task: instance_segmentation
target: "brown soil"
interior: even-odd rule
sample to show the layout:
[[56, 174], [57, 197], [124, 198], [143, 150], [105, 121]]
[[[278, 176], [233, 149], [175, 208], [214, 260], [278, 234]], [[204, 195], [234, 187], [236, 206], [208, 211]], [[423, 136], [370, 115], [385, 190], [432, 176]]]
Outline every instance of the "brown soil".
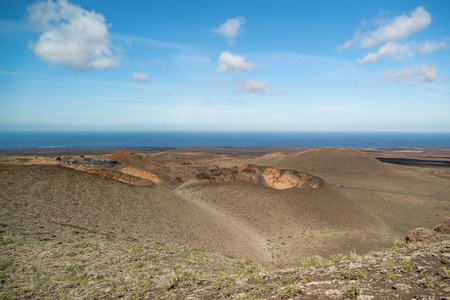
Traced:
[[[137, 154], [126, 152], [116, 156], [124, 163], [101, 172], [112, 176], [104, 177], [59, 166], [55, 156], [28, 156], [0, 155], [0, 223], [2, 236], [18, 239], [39, 233], [39, 238], [69, 241], [73, 238], [69, 230], [95, 231], [96, 235], [118, 241], [135, 240], [138, 244], [147, 241], [205, 249], [218, 253], [264, 261], [272, 260], [282, 264], [299, 264], [303, 258], [318, 254], [326, 257], [336, 253], [363, 253], [384, 248], [396, 239], [403, 239], [406, 232], [418, 227], [430, 228], [450, 218], [450, 177], [446, 168], [412, 167], [382, 163], [371, 156], [381, 156], [379, 151], [368, 154], [349, 149], [321, 149], [289, 154], [278, 153], [263, 155], [246, 152], [238, 153], [235, 148], [230, 153], [172, 152]], [[430, 281], [437, 293], [425, 292], [426, 284], [418, 290], [407, 287], [400, 293], [401, 284], [411, 285], [413, 281], [398, 282], [378, 281], [389, 272], [389, 265], [380, 266], [387, 260], [373, 260], [374, 264], [386, 269], [384, 273], [365, 265], [370, 275], [362, 286], [364, 294], [370, 297], [370, 282], [374, 283], [380, 299], [388, 299], [388, 290], [395, 286], [398, 297], [416, 295], [440, 295], [447, 293], [439, 286], [444, 278], [427, 279], [430, 271], [420, 271], [417, 280]], [[353, 282], [314, 277], [326, 271], [317, 269], [312, 274], [300, 269], [291, 274], [299, 278], [308, 277], [311, 284], [303, 284], [303, 296], [311, 299], [342, 298], [344, 286]], [[298, 179], [323, 179], [323, 187], [318, 189], [274, 188], [285, 173]], [[216, 169], [228, 171], [233, 180], [220, 180], [221, 184], [195, 177], [200, 173]], [[421, 256], [412, 252], [403, 253], [432, 271], [439, 269], [434, 256], [426, 257], [433, 249]], [[107, 177], [125, 176], [150, 182], [171, 182], [166, 185], [133, 186]], [[222, 295], [223, 290], [193, 289], [187, 288], [180, 295], [193, 294], [212, 299]], [[227, 289], [236, 297], [245, 290], [240, 284], [229, 282]], [[259, 281], [267, 284], [284, 275], [280, 274], [268, 277], [258, 274]], [[172, 184], [177, 176], [186, 182], [178, 187]], [[89, 157], [97, 159], [106, 158], [110, 155], [98, 153]], [[331, 291], [327, 295], [316, 292], [320, 285], [320, 290]], [[281, 182], [283, 187], [289, 186], [290, 178]], [[272, 294], [254, 294], [276, 298], [276, 291]], [[258, 165], [242, 167], [240, 175], [238, 165]], [[398, 156], [397, 152], [382, 155]], [[439, 154], [447, 158], [447, 152]], [[409, 153], [402, 151], [403, 158]], [[393, 270], [401, 277], [402, 272]], [[410, 152], [417, 158], [417, 152]]]
[[132, 167], [144, 169], [154, 171], [156, 171], [160, 169], [164, 169], [164, 164], [156, 161], [143, 154], [137, 153], [131, 151], [125, 150], [120, 150], [112, 155], [108, 156], [108, 159], [118, 161]]
[[[327, 148], [289, 154], [277, 153], [256, 157], [245, 152], [224, 154], [197, 152], [182, 153], [172, 152], [137, 154], [127, 151], [120, 151], [113, 156], [96, 154], [89, 156], [97, 159], [110, 157], [129, 162], [132, 166], [122, 165], [111, 169], [135, 179], [139, 177], [146, 181], [170, 183], [159, 188], [150, 188], [146, 191], [128, 192], [131, 187], [100, 178], [93, 174], [78, 175], [72, 172], [67, 173], [57, 166], [52, 172], [46, 162], [54, 163], [56, 157], [36, 157], [2, 156], [3, 168], [12, 168], [2, 174], [6, 178], [2, 182], [15, 182], [3, 190], [2, 200], [18, 198], [28, 203], [31, 192], [40, 196], [21, 208], [25, 213], [10, 219], [23, 224], [48, 223], [46, 216], [29, 222], [30, 207], [35, 207], [33, 201], [40, 201], [39, 210], [57, 217], [73, 219], [69, 212], [61, 213], [59, 205], [53, 206], [54, 201], [72, 206], [78, 201], [96, 203], [98, 195], [112, 203], [102, 214], [105, 219], [97, 218], [87, 206], [81, 204], [76, 207], [80, 215], [75, 226], [83, 226], [83, 221], [121, 236], [128, 235], [143, 239], [153, 239], [181, 245], [201, 246], [206, 249], [247, 257], [267, 259], [276, 258], [300, 258], [316, 253], [327, 255], [335, 251], [354, 251], [361, 252], [382, 248], [395, 238], [400, 238], [413, 227], [430, 227], [450, 217], [447, 192], [450, 188], [449, 178], [440, 176], [422, 169], [397, 166], [380, 162], [368, 155], [355, 150]], [[267, 170], [279, 172], [284, 169], [295, 170], [297, 176], [306, 170], [314, 178], [318, 175], [325, 180], [325, 187], [317, 191], [275, 190], [258, 183], [276, 182], [278, 176], [263, 176]], [[194, 177], [201, 173], [211, 171], [212, 166], [230, 167], [252, 162], [274, 167], [253, 167], [258, 175], [248, 182], [243, 182], [244, 176], [231, 175], [235, 181], [220, 185], [203, 183]], [[187, 182], [173, 192], [175, 177]], [[125, 210], [114, 210], [115, 203], [124, 203]], [[166, 173], [155, 172], [141, 167], [163, 169]], [[50, 188], [46, 185], [58, 183], [60, 189]], [[9, 215], [7, 207], [13, 208], [6, 205], [2, 215]], [[46, 203], [41, 197], [55, 199]], [[25, 180], [34, 188], [26, 187]], [[71, 174], [69, 180], [67, 176], [55, 174]], [[155, 205], [159, 211], [149, 209]], [[145, 213], [152, 217], [144, 218]]]
[[231, 221], [225, 219], [216, 213], [206, 210], [193, 201], [182, 198], [162, 187], [140, 187], [130, 185], [96, 175], [57, 166], [8, 166], [0, 165], [0, 193], [1, 205], [0, 218], [6, 226], [5, 234], [31, 233], [37, 231], [56, 235], [63, 234], [68, 227], [93, 229], [97, 232], [121, 239], [131, 236], [139, 240], [149, 240], [173, 244], [186, 245], [247, 257], [266, 259], [271, 256], [259, 246], [263, 241], [261, 237]]
[[[450, 190], [450, 176], [446, 176], [447, 169], [442, 168], [438, 170], [427, 168], [399, 166], [380, 162], [369, 155], [353, 149], [344, 149], [327, 148], [323, 149], [309, 150], [303, 152], [291, 154], [270, 154], [251, 160], [251, 164], [270, 165], [279, 168], [285, 168], [289, 166], [293, 169], [299, 171], [305, 171], [321, 177], [329, 183], [334, 185], [341, 193], [374, 213], [390, 228], [393, 236], [400, 238], [412, 228], [421, 227], [429, 228], [450, 217], [449, 197], [446, 191]], [[387, 152], [385, 156], [397, 156], [399, 152]], [[442, 152], [440, 156], [447, 156], [447, 152]], [[410, 152], [400, 152], [404, 156]], [[417, 156], [417, 152], [411, 152], [413, 156]], [[379, 156], [378, 151], [375, 155]]]

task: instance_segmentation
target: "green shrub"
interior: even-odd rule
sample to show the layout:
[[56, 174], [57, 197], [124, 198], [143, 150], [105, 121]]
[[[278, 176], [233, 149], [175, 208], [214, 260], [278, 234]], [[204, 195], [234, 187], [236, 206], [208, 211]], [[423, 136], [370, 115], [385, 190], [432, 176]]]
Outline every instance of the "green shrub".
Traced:
[[0, 261], [0, 271], [3, 271], [7, 269], [11, 266], [12, 266], [12, 261], [10, 259], [6, 258], [5, 258]]
[[407, 260], [406, 258], [399, 262], [401, 263], [400, 264], [404, 267], [402, 268], [412, 270], [414, 266], [414, 262], [412, 262], [409, 260]]
[[361, 290], [359, 286], [353, 286], [346, 288], [346, 290], [344, 291], [344, 295], [351, 298], [356, 298], [361, 294]]
[[303, 289], [299, 286], [294, 284], [291, 284], [284, 287], [280, 287], [278, 292], [278, 296], [283, 297], [281, 298], [288, 297], [290, 298], [296, 296], [298, 297], [301, 296], [302, 290]]

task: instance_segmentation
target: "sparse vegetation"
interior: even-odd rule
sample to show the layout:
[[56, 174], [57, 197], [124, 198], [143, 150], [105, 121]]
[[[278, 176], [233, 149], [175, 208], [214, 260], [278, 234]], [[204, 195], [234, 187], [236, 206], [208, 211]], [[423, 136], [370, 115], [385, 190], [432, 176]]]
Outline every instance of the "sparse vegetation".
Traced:
[[414, 266], [414, 263], [409, 260], [405, 258], [401, 262], [400, 260], [400, 264], [404, 267], [403, 268], [408, 270], [412, 270]]
[[398, 275], [391, 269], [389, 270], [388, 271], [388, 272], [383, 275], [384, 277], [385, 278], [389, 280], [393, 280], [397, 279]]
[[362, 270], [360, 269], [358, 269], [353, 271], [349, 270], [346, 270], [341, 272], [334, 275], [333, 276], [334, 279], [343, 280], [348, 280], [346, 279], [353, 280], [358, 280], [364, 277], [366, 273]]
[[315, 266], [316, 265], [320, 262], [319, 258], [315, 257], [309, 257], [311, 258], [306, 258], [303, 263], [302, 265], [305, 267]]
[[361, 288], [358, 286], [352, 286], [347, 288], [346, 288], [344, 292], [344, 295], [350, 298], [357, 298], [361, 293]]
[[300, 297], [302, 292], [302, 288], [300, 286], [293, 284], [282, 287], [280, 287], [278, 292], [278, 296], [282, 298], [289, 298], [296, 297]]

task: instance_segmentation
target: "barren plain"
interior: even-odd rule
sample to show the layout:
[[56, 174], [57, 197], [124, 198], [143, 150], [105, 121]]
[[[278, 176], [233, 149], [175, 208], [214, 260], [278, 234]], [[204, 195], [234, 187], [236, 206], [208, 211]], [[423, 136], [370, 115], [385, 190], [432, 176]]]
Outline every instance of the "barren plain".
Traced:
[[447, 235], [440, 234], [420, 245], [403, 244], [405, 234], [416, 227], [431, 228], [450, 219], [450, 147], [364, 148], [359, 149], [295, 147], [178, 147], [174, 148], [74, 148], [0, 150], [0, 218], [1, 234], [0, 295], [2, 299], [64, 298], [197, 299], [276, 299], [301, 297], [305, 299], [339, 299], [346, 297], [364, 299], [412, 299], [442, 299], [450, 295], [450, 245]]

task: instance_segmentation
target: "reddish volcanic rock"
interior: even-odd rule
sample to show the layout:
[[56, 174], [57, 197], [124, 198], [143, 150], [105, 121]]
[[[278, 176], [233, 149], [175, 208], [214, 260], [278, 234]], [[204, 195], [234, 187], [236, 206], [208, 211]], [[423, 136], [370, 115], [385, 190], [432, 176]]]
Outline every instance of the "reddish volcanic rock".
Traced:
[[182, 184], [184, 182], [181, 177], [176, 177], [173, 182], [174, 185]]
[[155, 184], [151, 181], [133, 176], [116, 171], [103, 169], [86, 169], [85, 172], [89, 173], [96, 174], [115, 180], [126, 183], [139, 186], [148, 186], [153, 185]]
[[[89, 173], [93, 173], [116, 180], [134, 185], [147, 186], [151, 184], [155, 184], [170, 185], [175, 184], [174, 179], [164, 174], [151, 172], [147, 170], [129, 166], [125, 165], [124, 167], [112, 169], [97, 168], [93, 165], [85, 164], [79, 164], [76, 163], [72, 164], [63, 165], [66, 167]], [[180, 182], [181, 178], [177, 181]]]
[[161, 183], [161, 179], [155, 174], [151, 172], [134, 168], [130, 167], [120, 168], [120, 172], [140, 178], [149, 180], [157, 184], [159, 184]]
[[224, 168], [218, 169], [214, 169], [201, 173], [196, 176], [197, 179], [206, 180], [217, 183], [233, 182], [235, 180], [241, 180], [277, 189], [285, 189], [294, 188], [311, 189], [322, 188], [324, 183], [322, 179], [318, 177], [302, 172], [299, 172], [291, 170], [284, 170], [268, 167], [263, 167], [251, 165], [243, 165], [238, 167], [234, 167], [229, 169]]
[[428, 229], [424, 228], [417, 228], [412, 230], [406, 235], [405, 240], [406, 243], [412, 243], [423, 242], [430, 239], [436, 235], [437, 234]]

